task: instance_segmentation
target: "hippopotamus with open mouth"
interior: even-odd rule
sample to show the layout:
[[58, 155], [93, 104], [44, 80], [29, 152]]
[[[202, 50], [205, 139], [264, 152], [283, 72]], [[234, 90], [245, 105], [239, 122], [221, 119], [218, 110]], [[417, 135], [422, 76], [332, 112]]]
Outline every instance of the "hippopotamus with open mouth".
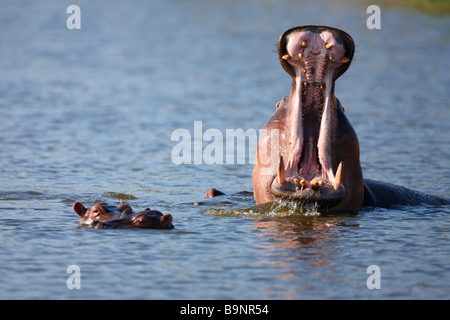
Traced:
[[356, 134], [344, 113], [344, 109], [334, 94], [336, 81], [350, 66], [354, 52], [354, 43], [350, 35], [339, 29], [321, 26], [303, 26], [289, 29], [282, 34], [278, 42], [278, 53], [280, 62], [285, 71], [293, 78], [292, 91], [277, 104], [275, 112], [266, 124], [263, 131], [267, 134], [260, 136], [256, 161], [253, 172], [254, 199], [257, 204], [274, 201], [278, 198], [304, 202], [315, 202], [319, 211], [357, 213], [363, 206], [388, 207], [395, 205], [414, 205], [422, 203], [435, 204], [450, 204], [448, 199], [424, 194], [402, 187], [371, 180], [363, 179], [359, 156], [359, 142]]
[[132, 208], [121, 200], [118, 206], [109, 205], [105, 203], [97, 204], [88, 209], [85, 208], [82, 203], [76, 201], [73, 207], [75, 213], [81, 217], [80, 225], [96, 228], [130, 228], [161, 229], [173, 229], [172, 216], [170, 213], [162, 214], [161, 212], [147, 208], [143, 211], [137, 213], [133, 212]]

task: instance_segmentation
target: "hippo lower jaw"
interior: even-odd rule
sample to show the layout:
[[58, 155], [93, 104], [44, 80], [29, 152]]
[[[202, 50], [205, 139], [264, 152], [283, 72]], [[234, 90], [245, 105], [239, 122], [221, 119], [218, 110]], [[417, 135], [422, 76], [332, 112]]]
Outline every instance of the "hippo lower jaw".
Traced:
[[323, 202], [324, 205], [328, 206], [336, 204], [345, 198], [345, 188], [342, 183], [343, 163], [341, 162], [332, 181], [323, 177], [320, 173], [310, 181], [306, 180], [300, 175], [286, 178], [285, 176], [283, 161], [281, 157], [277, 178], [273, 182], [271, 186], [271, 192], [275, 197], [280, 198], [295, 200], [302, 202], [314, 202], [319, 203]]
[[[282, 65], [291, 75], [293, 79], [293, 90], [288, 102], [283, 107], [287, 108], [287, 136], [289, 142], [286, 146], [286, 163], [281, 155], [277, 175], [271, 186], [271, 192], [277, 198], [287, 198], [302, 201], [329, 202], [337, 202], [343, 200], [346, 194], [342, 180], [343, 174], [343, 160], [333, 158], [332, 150], [335, 137], [336, 110], [342, 108], [334, 97], [334, 83], [336, 79], [348, 66], [350, 60], [341, 34], [337, 35], [333, 30], [325, 29], [300, 30], [290, 33], [286, 38], [284, 46], [285, 54], [281, 56]], [[333, 164], [338, 168], [333, 171]]]

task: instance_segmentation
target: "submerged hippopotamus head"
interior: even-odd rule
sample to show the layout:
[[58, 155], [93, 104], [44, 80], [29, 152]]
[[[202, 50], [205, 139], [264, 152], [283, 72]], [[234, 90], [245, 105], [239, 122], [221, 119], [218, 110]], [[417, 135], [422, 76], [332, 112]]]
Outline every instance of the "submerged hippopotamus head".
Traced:
[[73, 207], [75, 213], [83, 219], [79, 223], [83, 226], [88, 226], [96, 228], [130, 228], [134, 227], [138, 228], [155, 229], [170, 229], [174, 228], [172, 221], [172, 215], [169, 213], [163, 214], [156, 210], [152, 210], [149, 208], [137, 213], [133, 212], [132, 208], [121, 200], [118, 206], [109, 205], [105, 203], [97, 204], [88, 209], [85, 208], [82, 203], [76, 202]]
[[100, 222], [122, 218], [124, 218], [132, 214], [132, 208], [128, 204], [124, 204], [122, 200], [121, 200], [118, 206], [115, 206], [104, 203], [95, 204], [95, 205], [88, 209], [85, 208], [81, 202], [75, 202], [74, 207], [73, 205], [74, 212], [78, 214], [82, 219], [79, 224], [88, 224], [92, 221], [100, 221]]
[[143, 211], [138, 213], [132, 217], [131, 222], [133, 227], [141, 228], [160, 229], [170, 229], [174, 228], [172, 224], [172, 215], [169, 213], [163, 214], [156, 210], [151, 210], [148, 208]]
[[258, 150], [253, 175], [253, 183], [256, 204], [273, 201], [278, 198], [307, 202], [315, 202], [321, 211], [337, 211], [356, 212], [360, 210], [363, 202], [364, 188], [359, 156], [359, 142], [356, 134], [346, 117], [342, 106], [334, 94], [336, 80], [348, 69], [354, 55], [354, 44], [352, 38], [345, 32], [334, 28], [319, 26], [306, 26], [289, 29], [283, 33], [278, 42], [278, 52], [281, 65], [292, 78], [292, 91], [278, 104], [275, 112], [266, 124], [258, 143]]

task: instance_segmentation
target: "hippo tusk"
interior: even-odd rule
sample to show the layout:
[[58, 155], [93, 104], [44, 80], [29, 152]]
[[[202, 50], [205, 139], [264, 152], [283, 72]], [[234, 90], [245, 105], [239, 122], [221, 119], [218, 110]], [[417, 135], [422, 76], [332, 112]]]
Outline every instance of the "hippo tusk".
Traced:
[[342, 185], [343, 168], [343, 164], [342, 160], [339, 164], [339, 165], [336, 172], [332, 187], [336, 190], [340, 189]]
[[280, 184], [284, 184], [286, 181], [285, 171], [283, 158], [281, 156], [280, 161], [277, 176], [278, 183]]

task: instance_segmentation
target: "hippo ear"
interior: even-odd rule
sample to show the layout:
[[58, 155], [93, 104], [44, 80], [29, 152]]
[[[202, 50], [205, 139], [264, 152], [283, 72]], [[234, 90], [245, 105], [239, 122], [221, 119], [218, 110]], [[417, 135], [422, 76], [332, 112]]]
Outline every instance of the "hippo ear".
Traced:
[[205, 194], [204, 199], [206, 199], [222, 195], [226, 195], [224, 193], [214, 188], [212, 188]]
[[121, 212], [120, 218], [125, 218], [132, 215], [133, 211], [132, 208], [127, 205], [124, 205], [127, 207], [123, 208], [122, 214]]
[[80, 202], [75, 202], [74, 206], [73, 204], [73, 209], [76, 214], [83, 218], [84, 218], [85, 214], [86, 214], [87, 210]]
[[169, 213], [163, 214], [160, 218], [161, 227], [169, 227], [171, 225], [173, 218], [172, 220], [172, 215]]

